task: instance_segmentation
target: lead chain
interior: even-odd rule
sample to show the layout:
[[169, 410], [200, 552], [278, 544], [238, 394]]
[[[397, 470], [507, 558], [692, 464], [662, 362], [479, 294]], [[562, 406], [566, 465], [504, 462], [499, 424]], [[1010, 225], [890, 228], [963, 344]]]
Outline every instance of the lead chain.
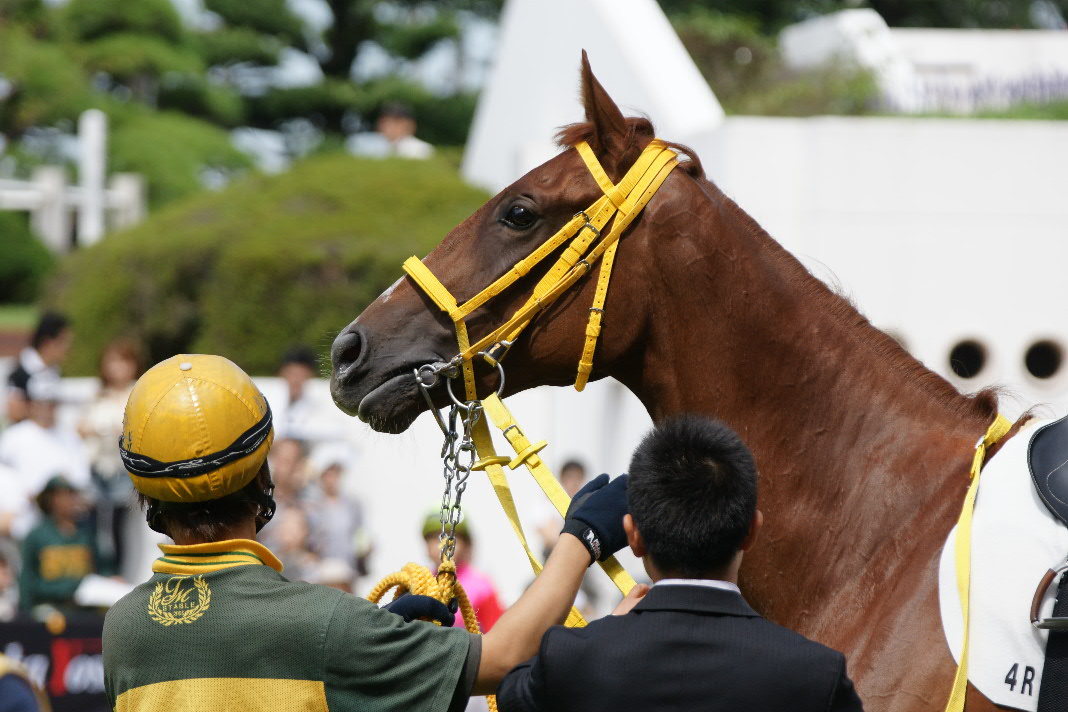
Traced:
[[[445, 486], [439, 513], [439, 517], [442, 527], [439, 536], [442, 563], [453, 560], [456, 546], [455, 529], [462, 517], [461, 502], [471, 471], [476, 459], [476, 450], [473, 438], [473, 430], [481, 414], [482, 407], [474, 400], [462, 407], [455, 405], [450, 408], [442, 452]], [[458, 421], [462, 422], [462, 435], [456, 431]]]

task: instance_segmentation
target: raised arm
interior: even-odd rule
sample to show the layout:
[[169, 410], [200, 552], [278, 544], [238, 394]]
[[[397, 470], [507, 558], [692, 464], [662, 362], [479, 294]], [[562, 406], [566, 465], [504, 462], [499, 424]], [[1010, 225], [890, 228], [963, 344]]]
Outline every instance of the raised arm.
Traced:
[[541, 574], [513, 606], [506, 611], [483, 639], [481, 662], [472, 694], [492, 694], [505, 674], [516, 665], [531, 657], [537, 652], [542, 636], [550, 626], [562, 623], [572, 605], [586, 570], [594, 560], [604, 560], [625, 546], [626, 538], [621, 521], [626, 513], [626, 475], [609, 482], [607, 475], [600, 475], [577, 493], [566, 515], [564, 528]]

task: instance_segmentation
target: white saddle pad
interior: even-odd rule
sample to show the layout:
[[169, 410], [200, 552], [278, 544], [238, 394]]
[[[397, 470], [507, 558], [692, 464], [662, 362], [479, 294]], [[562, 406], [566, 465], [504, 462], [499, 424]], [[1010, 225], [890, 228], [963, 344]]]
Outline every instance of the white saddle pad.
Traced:
[[[1068, 529], [1045, 508], [1033, 486], [1026, 459], [1028, 444], [1039, 426], [1053, 421], [1035, 420], [1013, 438], [983, 468], [972, 522], [969, 681], [992, 702], [1010, 708], [1032, 712], [1036, 711], [1048, 633], [1031, 627], [1029, 619], [1030, 607], [1036, 587], [1047, 569], [1056, 568], [1068, 554]], [[943, 628], [954, 660], [959, 663], [963, 638], [963, 623], [955, 570], [955, 546], [956, 530], [954, 526], [942, 551], [939, 574], [939, 596]], [[1057, 585], [1054, 581], [1039, 611], [1044, 617], [1052, 614]]]

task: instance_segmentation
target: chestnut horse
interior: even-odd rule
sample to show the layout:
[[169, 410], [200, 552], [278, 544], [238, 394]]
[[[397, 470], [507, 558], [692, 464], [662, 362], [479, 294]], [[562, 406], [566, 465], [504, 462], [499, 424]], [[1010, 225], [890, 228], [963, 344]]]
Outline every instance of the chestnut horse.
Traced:
[[[759, 543], [745, 558], [741, 585], [749, 602], [770, 619], [843, 652], [868, 711], [933, 711], [945, 706], [955, 669], [943, 635], [938, 609], [937, 568], [940, 550], [960, 511], [975, 445], [996, 416], [996, 397], [988, 391], [968, 398], [922, 365], [809, 272], [703, 175], [699, 160], [683, 147], [675, 146], [686, 159], [670, 176], [620, 242], [592, 378], [615, 377], [637, 395], [655, 420], [679, 413], [703, 413], [729, 423], [753, 449], [760, 471], [760, 504], [766, 523]], [[401, 278], [338, 336], [332, 349], [332, 394], [338, 406], [382, 432], [402, 432], [426, 408], [412, 371], [423, 364], [448, 360], [458, 352], [452, 323], [409, 278]], [[575, 150], [566, 150], [509, 186], [451, 232], [423, 262], [461, 302], [480, 291], [602, 194]], [[507, 355], [507, 395], [540, 385], [572, 384], [597, 276], [588, 274], [536, 319]], [[624, 117], [582, 60], [582, 93], [587, 121], [562, 130], [561, 145], [587, 140], [613, 180], [618, 181], [654, 134], [648, 120]], [[469, 317], [472, 341], [491, 331], [523, 303], [551, 259]], [[978, 692], [969, 688], [968, 711], [996, 709]], [[497, 386], [495, 374], [482, 363], [478, 380], [483, 393]], [[444, 407], [448, 396], [436, 387], [437, 403]]]

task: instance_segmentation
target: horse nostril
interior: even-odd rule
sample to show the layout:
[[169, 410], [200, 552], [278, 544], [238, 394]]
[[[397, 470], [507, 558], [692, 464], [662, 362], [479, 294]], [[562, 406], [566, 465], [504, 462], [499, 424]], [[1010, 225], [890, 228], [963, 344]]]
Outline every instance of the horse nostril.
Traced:
[[357, 366], [362, 361], [365, 351], [366, 340], [362, 337], [360, 327], [350, 327], [341, 333], [334, 341], [331, 352], [334, 374], [341, 377]]

